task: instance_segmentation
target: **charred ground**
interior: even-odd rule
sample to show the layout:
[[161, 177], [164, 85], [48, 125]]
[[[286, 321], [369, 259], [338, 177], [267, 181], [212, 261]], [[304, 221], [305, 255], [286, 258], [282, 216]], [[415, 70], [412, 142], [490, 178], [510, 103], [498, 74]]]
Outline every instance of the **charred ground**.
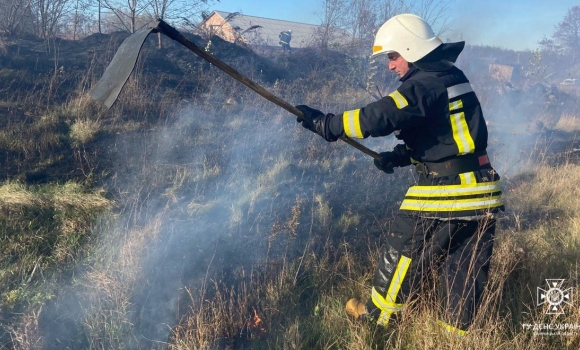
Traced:
[[[86, 97], [127, 33], [96, 35], [74, 42], [22, 38], [7, 42], [5, 55], [0, 56], [0, 151], [0, 178], [4, 179], [1, 225], [7, 244], [2, 247], [0, 266], [11, 267], [0, 275], [0, 347], [85, 348], [153, 348], [166, 346], [180, 348], [259, 348], [280, 346], [279, 324], [291, 338], [294, 322], [288, 315], [308, 320], [295, 326], [296, 337], [319, 325], [320, 318], [332, 315], [329, 305], [342, 304], [329, 297], [336, 290], [362, 290], [363, 278], [373, 269], [350, 264], [360, 257], [373, 254], [389, 224], [389, 216], [412, 174], [400, 172], [387, 179], [378, 175], [367, 158], [341, 144], [331, 146], [295, 127], [294, 118], [263, 99], [167, 38], [159, 50], [155, 36], [148, 38], [135, 72], [113, 109], [105, 112]], [[355, 100], [350, 95], [369, 98], [359, 88], [366, 83], [366, 58], [352, 58], [336, 51], [296, 50], [289, 56], [279, 50], [259, 55], [247, 47], [190, 35], [192, 41], [291, 103], [304, 103], [330, 110], [344, 108]], [[575, 93], [539, 84], [512, 88], [496, 82], [476, 81], [487, 108], [490, 132], [494, 151], [502, 155], [508, 150], [521, 154], [506, 161], [550, 159], [554, 167], [577, 160], [577, 134], [557, 128], [564, 115], [577, 116]], [[264, 317], [271, 339], [248, 323], [255, 311]], [[507, 190], [517, 189], [531, 176], [505, 176]], [[542, 208], [535, 208], [524, 226], [538, 225], [544, 218]], [[322, 347], [316, 334], [300, 343], [305, 347]], [[74, 196], [64, 202], [53, 187]], [[380, 151], [391, 145], [379, 142], [370, 145]], [[327, 305], [325, 313], [313, 314], [319, 305]], [[125, 265], [124, 258], [144, 261]], [[562, 213], [553, 209], [550, 219]], [[379, 347], [384, 339], [370, 341]]]
[[[26, 131], [21, 130], [23, 138], [41, 141], [43, 132], [60, 136], [46, 142], [46, 146], [57, 160], [49, 165], [39, 166], [42, 157], [47, 156], [39, 150], [17, 149], [5, 150], [1, 157], [0, 179], [25, 179], [32, 182], [68, 179], [77, 176], [82, 176], [69, 160], [74, 158], [74, 148], [69, 138], [71, 117], [54, 111], [76, 99], [83, 98], [105, 69], [122, 41], [129, 35], [124, 32], [109, 34], [95, 34], [78, 41], [56, 40], [46, 41], [32, 37], [6, 38], [6, 52], [0, 56], [0, 98], [6, 102], [0, 105], [0, 126], [6, 129], [8, 125], [21, 124]], [[241, 107], [245, 91], [232, 80], [181, 45], [165, 37], [162, 49], [158, 48], [156, 35], [151, 34], [145, 43], [132, 82], [148, 89], [140, 106], [131, 106], [137, 115], [144, 105], [158, 105], [156, 109], [161, 110], [168, 99], [177, 104], [204, 99], [216, 109]], [[254, 81], [267, 86], [278, 84], [294, 90], [298, 97], [304, 96], [307, 89], [318, 89], [329, 82], [336, 81], [335, 91], [341, 88], [340, 80], [345, 78], [344, 71], [349, 70], [348, 79], [358, 76], [359, 84], [363, 81], [364, 74], [355, 74], [367, 68], [363, 59], [356, 60], [338, 52], [323, 53], [314, 49], [301, 50], [292, 55], [273, 52], [267, 57], [259, 55], [247, 47], [231, 44], [216, 36], [209, 40], [187, 33], [188, 38]], [[107, 124], [118, 122], [117, 116], [111, 118], [111, 114], [124, 114], [125, 119], [136, 118], [126, 113], [115, 111], [109, 114], [94, 105], [95, 118]], [[110, 142], [108, 131], [101, 131], [91, 144], [84, 145], [86, 152], [95, 152], [100, 145]], [[156, 125], [164, 115], [151, 114], [137, 117], [140, 122], [145, 122], [143, 129]], [[211, 90], [214, 84], [234, 85], [229, 92]], [[51, 112], [54, 120], [50, 123], [38, 123]], [[304, 81], [303, 91], [294, 87], [296, 81]], [[121, 94], [120, 99], [131, 99], [130, 92]]]

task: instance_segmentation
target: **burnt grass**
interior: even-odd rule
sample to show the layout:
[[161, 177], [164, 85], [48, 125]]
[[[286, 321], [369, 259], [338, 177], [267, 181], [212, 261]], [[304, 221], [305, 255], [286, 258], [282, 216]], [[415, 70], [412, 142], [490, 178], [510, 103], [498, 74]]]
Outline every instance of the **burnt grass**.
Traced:
[[[49, 109], [62, 105], [73, 97], [85, 95], [102, 74], [118, 47], [129, 34], [124, 31], [110, 34], [95, 34], [77, 41], [56, 39], [47, 41], [31, 37], [5, 38], [7, 51], [0, 55], [0, 100], [7, 101], [0, 105], [0, 129], [20, 122], [24, 129], [33, 124]], [[304, 92], [318, 89], [330, 83], [329, 93], [339, 92], [345, 85], [362, 87], [366, 84], [368, 59], [364, 57], [352, 57], [337, 51], [310, 48], [294, 50], [290, 55], [273, 48], [258, 54], [248, 47], [227, 42], [216, 36], [208, 40], [196, 35], [185, 33], [186, 37], [238, 71], [268, 89], [271, 85], [282, 82], [287, 84], [299, 102]], [[234, 80], [180, 44], [164, 36], [161, 50], [157, 46], [157, 34], [151, 34], [145, 42], [133, 75], [139, 77], [142, 86], [155, 88], [147, 94], [148, 104], [153, 106], [169, 93], [177, 100], [192, 100], [192, 96], [208, 97], [209, 87], [218, 76], [222, 84], [230, 84]], [[0, 179], [17, 179], [32, 182], [44, 182], [85, 176], [87, 168], [70, 160], [83, 156], [90, 158], [93, 172], [107, 169], [106, 157], [95, 156], [112, 140], [108, 132], [100, 132], [99, 137], [80, 150], [73, 146], [69, 136], [70, 126], [64, 117], [51, 124], [26, 131], [25, 137], [40, 138], [40, 133], [53, 133], [59, 136], [48, 145], [48, 151], [55, 160], [48, 165], [39, 165], [47, 155], [40, 150], [0, 151]], [[558, 109], [577, 98], [572, 95], [539, 85], [530, 88], [513, 90], [506, 98], [521, 101], [527, 92], [542, 99], [552, 98], [549, 102], [540, 102], [544, 114], [558, 115]], [[537, 132], [545, 134], [552, 160], [557, 163], [567, 151], [572, 160], [579, 158], [577, 153], [569, 151], [579, 148], [573, 135], [553, 130], [543, 125]], [[147, 126], [166, 122], [150, 112], [146, 119]], [[521, 108], [531, 115], [539, 106], [529, 103]], [[94, 106], [97, 117], [106, 119], [107, 112]], [[217, 99], [211, 102], [217, 110], [227, 101]], [[123, 118], [130, 119], [132, 114], [125, 112]], [[119, 99], [128, 98], [122, 92]]]
[[[136, 107], [133, 115], [116, 104], [109, 113], [94, 105], [87, 108], [105, 125], [92, 141], [78, 146], [71, 138], [71, 116], [61, 109], [68, 102], [85, 94], [101, 75], [119, 46], [129, 34], [120, 32], [107, 35], [95, 34], [79, 41], [54, 40], [48, 42], [31, 37], [6, 38], [6, 52], [0, 56], [0, 101], [0, 127], [5, 131], [4, 140], [27, 140], [20, 145], [11, 144], [0, 151], [0, 178], [4, 181], [18, 181], [25, 184], [63, 183], [72, 180], [107, 189], [107, 197], [121, 200], [127, 190], [146, 206], [157, 207], [157, 201], [147, 202], [147, 198], [161, 198], [169, 185], [162, 183], [151, 184], [144, 195], [133, 193], [134, 184], [117, 182], [117, 178], [134, 178], [143, 170], [139, 161], [119, 162], [119, 158], [140, 147], [144, 157], [152, 151], [146, 141], [158, 130], [174, 123], [170, 116], [161, 119], [155, 110], [144, 117]], [[156, 106], [170, 93], [173, 101], [192, 100], [199, 102], [200, 96], [207, 96], [216, 111], [225, 101], [213, 95], [210, 87], [217, 78], [225, 84], [232, 83], [221, 72], [179, 44], [164, 37], [162, 49], [157, 48], [157, 38], [152, 34], [146, 41], [134, 74], [147, 92], [142, 108]], [[317, 50], [298, 50], [291, 56], [275, 52], [268, 57], [259, 55], [246, 47], [230, 44], [214, 36], [208, 51], [266, 88], [280, 82], [290, 85], [295, 82], [304, 82], [304, 89], [315, 89], [325, 85], [326, 79], [337, 80], [345, 67], [361, 68], [365, 60], [353, 67], [352, 59], [338, 52], [326, 56]], [[89, 341], [82, 332], [81, 301], [71, 297], [64, 289], [54, 300], [47, 302], [38, 323], [43, 337], [42, 348], [86, 348]], [[239, 246], [227, 244], [227, 240], [218, 237], [215, 241], [205, 243], [200, 249], [208, 249], [220, 242], [223, 247], [215, 253], [220, 267], [217, 272], [224, 284], [235, 284], [237, 270], [245, 266], [249, 271], [267, 242], [263, 237], [251, 237], [241, 251]], [[144, 286], [135, 292], [134, 301], [141, 311], [134, 320], [144, 339], [166, 340], [167, 333], [149, 320], [156, 320], [154, 301], [145, 298], [151, 291]], [[157, 274], [177, 274], [174, 282], [196, 281], [206, 273], [209, 256], [192, 256], [185, 271], [176, 271], [165, 265], [145, 267]], [[12, 309], [0, 311], [0, 348], [11, 348], [9, 330], [22, 312], [26, 312], [26, 305], [16, 305]], [[301, 253], [300, 245], [296, 240], [289, 248], [284, 233], [276, 238], [272, 253], [290, 250], [293, 257]], [[58, 266], [64, 286], [81, 266]], [[194, 236], [191, 241], [168, 242], [168, 250], [199, 246]], [[228, 216], [228, 202], [217, 206], [206, 216], [216, 218]], [[133, 119], [140, 121], [139, 128], [131, 131], [120, 131], [114, 126]], [[183, 213], [174, 212], [175, 222], [167, 223], [164, 231], [183, 230], [178, 221]], [[144, 208], [144, 213], [130, 218], [135, 225], [146, 224], [149, 210]], [[188, 38], [203, 48], [209, 43], [200, 37], [187, 34]], [[299, 288], [306, 284], [311, 291], [312, 283], [307, 276], [301, 274]], [[288, 217], [283, 214], [263, 224], [267, 227], [275, 224], [274, 220], [287, 221]], [[170, 162], [179, 162], [180, 145], [176, 145]], [[341, 199], [334, 207], [340, 212], [348, 209]], [[301, 298], [314, 302], [314, 294], [302, 294]], [[310, 174], [310, 182], [320, 181], [320, 174]], [[156, 292], [163, 294], [167, 286], [153, 286]], [[121, 93], [120, 101], [130, 100], [131, 96]], [[345, 188], [351, 177], [341, 179]], [[320, 70], [324, 71], [325, 79], [318, 79]], [[278, 200], [283, 206], [286, 199], [281, 195]], [[247, 235], [244, 229], [240, 228], [238, 234]], [[208, 159], [220, 157], [211, 155], [210, 149]]]
[[[153, 208], [161, 205], [155, 201], [146, 202], [148, 198], [162, 198], [169, 186], [163, 183], [147, 185], [144, 177], [139, 185], [150, 186], [143, 195], [129, 182], [116, 182], [116, 178], [132, 178], [142, 170], [139, 160], [125, 162], [118, 160], [135, 148], [141, 148], [144, 156], [153, 152], [145, 142], [158, 130], [176, 122], [171, 114], [151, 113], [142, 116], [136, 107], [134, 115], [116, 104], [109, 113], [96, 106], [90, 107], [105, 126], [91, 142], [77, 146], [70, 136], [70, 116], [54, 111], [69, 101], [86, 93], [101, 75], [128, 32], [95, 34], [78, 41], [56, 40], [46, 42], [32, 37], [6, 38], [6, 52], [0, 55], [0, 116], [0, 129], [14, 130], [14, 136], [39, 141], [32, 145], [0, 150], [0, 180], [19, 180], [27, 185], [76, 180], [92, 186], [105, 188], [112, 199], [121, 199], [127, 188], [140, 201]], [[186, 34], [188, 38], [201, 47], [208, 47], [209, 52], [268, 89], [278, 83], [287, 84], [299, 101], [305, 91], [323, 88], [330, 82], [335, 82], [330, 92], [336, 92], [343, 88], [342, 84], [365, 85], [368, 59], [350, 57], [341, 52], [312, 49], [295, 50], [289, 55], [277, 50], [261, 55], [247, 47], [226, 42], [218, 37], [211, 38], [211, 45], [202, 37]], [[226, 100], [215, 95], [210, 87], [217, 80], [224, 84], [231, 84], [230, 78], [179, 44], [164, 37], [162, 49], [157, 48], [157, 35], [150, 35], [143, 48], [135, 73], [148, 91], [143, 106], [158, 106], [171, 93], [176, 103], [207, 98], [216, 110], [225, 108]], [[369, 181], [365, 167], [372, 167], [371, 162], [353, 163], [334, 176], [333, 186], [342, 189], [329, 198], [335, 213], [331, 220], [338, 220], [341, 213], [356, 213], [362, 216], [358, 231], [368, 233], [364, 238], [348, 238], [356, 253], [368, 253], [367, 240], [380, 242], [381, 236], [388, 227], [389, 221], [375, 219], [393, 211], [393, 203], [402, 195], [401, 183], [407, 178], [404, 174], [383, 183], [369, 183], [380, 193], [399, 193], [387, 202], [380, 198], [362, 201], [349, 201], [359, 195], [353, 183]], [[288, 240], [289, 234], [287, 229], [269, 241], [260, 236], [248, 237], [242, 246], [233, 244], [217, 233], [215, 239], [202, 245], [193, 236], [188, 239], [165, 242], [168, 251], [177, 251], [187, 256], [186, 246], [206, 251], [214, 251], [218, 271], [211, 271], [226, 285], [240, 283], [237, 272], [242, 268], [252, 269], [260, 252], [271, 248], [270, 256], [285, 255], [299, 257], [303, 250], [303, 240]], [[82, 333], [80, 305], [63, 302], [67, 296], [62, 295], [46, 305], [39, 325], [44, 337], [44, 348], [86, 348], [89, 340]], [[133, 320], [145, 340], [165, 341], [167, 337], [166, 329], [159, 330], [158, 325], [150, 322], [159, 318], [155, 313], [160, 311], [152, 304], [165, 301], [148, 300], [147, 296], [153, 289], [169, 300], [165, 284], [160, 286], [144, 284], [135, 294], [133, 301], [140, 310]], [[293, 177], [285, 178], [279, 190], [281, 194], [269, 206], [288, 209], [288, 202], [294, 203], [295, 193], [321, 186], [326, 174], [308, 169], [296, 169], [302, 172], [302, 180]], [[578, 162], [580, 145], [574, 135], [544, 128], [546, 144], [551, 145], [547, 155], [553, 165], [568, 161]], [[175, 283], [194, 283], [207, 273], [210, 255], [189, 256], [185, 262], [186, 270], [177, 270], [168, 263], [147, 267], [156, 275], [175, 275]], [[303, 271], [297, 277], [295, 304], [306, 305], [305, 310], [312, 310], [317, 303], [317, 291], [309, 271]], [[264, 220], [257, 209], [253, 215], [245, 218], [249, 222], [260, 222], [263, 228], [271, 228], [292, 219], [288, 211]], [[11, 347], [6, 325], [24, 310], [23, 306], [8, 313], [1, 312], [0, 321], [9, 322], [0, 326], [0, 348]], [[189, 217], [176, 210], [172, 215], [173, 221], [164, 224], [163, 232], [183, 231]], [[216, 344], [218, 348], [250, 348], [244, 338], [227, 335]], [[290, 163], [298, 164], [307, 152], [322, 152], [323, 142], [318, 140], [303, 146], [303, 153], [296, 153]], [[319, 241], [318, 252], [322, 254], [325, 248], [341, 245], [345, 234], [337, 231], [328, 242]], [[208, 162], [220, 165], [219, 140], [208, 146]], [[186, 146], [177, 143], [169, 154], [168, 162], [179, 163]], [[214, 207], [207, 217], [215, 219], [228, 215], [228, 202]], [[120, 132], [114, 123], [127, 122], [133, 118], [140, 122], [138, 129]], [[199, 186], [210, 188], [218, 186], [211, 180], [197, 184], [189, 184], [183, 191], [198, 191]], [[137, 214], [127, 220], [137, 225], [145, 225], [149, 211], [145, 209], [142, 215]], [[256, 132], [252, 127], [269, 128], [267, 121], [248, 126], [248, 133]], [[219, 221], [207, 221], [209, 231], [221, 228]], [[237, 227], [232, 235], [249, 236], [246, 228]], [[251, 154], [247, 162], [260, 164], [260, 154]], [[299, 219], [305, 227], [312, 218], [305, 212]], [[340, 260], [338, 249], [328, 258], [330, 263]], [[145, 341], [134, 348], [149, 348], [150, 341]], [[47, 113], [53, 116], [50, 123], [41, 122]], [[267, 275], [269, 266], [256, 273]], [[120, 100], [129, 100], [130, 96], [121, 93]], [[515, 176], [513, 184], [526, 179]], [[193, 127], [188, 132], [194, 134], [201, 131]], [[156, 257], [149, 264], [164, 260]], [[336, 148], [329, 156], [338, 155]], [[237, 333], [244, 335], [243, 326]], [[287, 123], [285, 132], [292, 126]], [[562, 94], [561, 99], [571, 98]]]
[[[129, 34], [124, 31], [111, 34], [94, 34], [81, 40], [73, 41], [57, 39], [46, 41], [31, 37], [5, 38], [7, 51], [0, 55], [0, 99], [7, 102], [0, 105], [0, 129], [19, 122], [25, 127], [33, 124], [49, 109], [64, 104], [74, 96], [84, 96], [93, 84], [98, 80], [119, 46]], [[337, 92], [346, 86], [365, 86], [368, 60], [364, 57], [351, 57], [341, 52], [311, 48], [297, 49], [290, 55], [273, 48], [260, 54], [245, 46], [232, 44], [215, 36], [209, 40], [185, 32], [186, 37], [202, 48], [207, 47], [210, 53], [267, 89], [273, 84], [283, 82], [289, 86], [299, 102], [305, 90], [312, 91], [331, 84], [330, 93]], [[147, 95], [148, 105], [154, 105], [169, 93], [178, 101], [210, 93], [209, 87], [218, 76], [223, 84], [231, 84], [232, 79], [178, 43], [164, 36], [162, 49], [157, 48], [157, 34], [151, 34], [144, 45], [134, 73], [141, 81], [142, 86], [156, 86]], [[79, 150], [74, 148], [69, 137], [69, 124], [63, 118], [50, 125], [30, 130], [27, 137], [37, 138], [44, 132], [60, 135], [48, 147], [55, 160], [48, 165], [39, 166], [46, 154], [41, 154], [41, 150], [4, 151], [0, 153], [0, 178], [39, 182], [84, 176], [87, 170], [70, 160], [78, 157]], [[526, 101], [521, 97], [531, 93], [536, 101], [520, 107], [529, 115], [538, 110], [537, 99], [545, 115], [558, 115], [558, 109], [577, 98], [572, 95], [538, 85], [531, 88], [517, 89], [502, 97], [519, 101]], [[573, 135], [552, 130], [543, 125], [537, 132], [546, 134], [552, 157], [557, 162], [561, 154], [577, 148]], [[108, 132], [101, 132], [98, 139], [83, 147], [82, 153], [97, 155], [101, 146], [111, 142]], [[105, 160], [96, 156], [91, 166], [95, 172], [109, 163]], [[146, 122], [150, 125], [168, 122], [159, 118], [153, 113], [149, 113]], [[95, 113], [100, 118], [108, 113], [95, 107]], [[226, 100], [213, 100], [217, 110]], [[124, 118], [131, 119], [131, 114], [124, 111]], [[577, 153], [569, 152], [573, 159], [577, 159]], [[548, 102], [541, 102], [549, 97], [553, 98]], [[120, 99], [127, 97], [121, 92]]]
[[[102, 74], [122, 41], [129, 35], [125, 31], [111, 34], [94, 34], [81, 40], [73, 41], [57, 39], [46, 41], [31, 37], [6, 38], [6, 52], [0, 55], [0, 100], [7, 101], [0, 106], [0, 128], [21, 123], [25, 129], [34, 124], [49, 110], [65, 103], [72, 98], [85, 95]], [[365, 59], [355, 60], [339, 52], [323, 52], [313, 49], [295, 50], [294, 55], [285, 55], [275, 49], [268, 57], [257, 54], [250, 48], [226, 42], [218, 37], [212, 37], [210, 46], [207, 40], [195, 35], [184, 33], [186, 37], [202, 48], [208, 47], [210, 53], [233, 67], [239, 72], [267, 88], [274, 83], [303, 83], [302, 89], [317, 89], [329, 81], [341, 79], [345, 70], [356, 71], [366, 70]], [[155, 88], [148, 92], [146, 104], [154, 105], [169, 93], [177, 101], [184, 99], [188, 100], [210, 93], [209, 88], [217, 77], [224, 84], [231, 84], [233, 80], [180, 44], [164, 36], [161, 50], [157, 46], [157, 34], [151, 34], [145, 42], [133, 75], [138, 77], [142, 86]], [[68, 135], [70, 130], [65, 118], [59, 116], [59, 120], [46, 127], [37, 127], [23, 136], [31, 138], [40, 138], [39, 133], [53, 133], [60, 136], [49, 145], [48, 153], [56, 160], [45, 166], [39, 166], [46, 154], [41, 154], [43, 150], [2, 151], [0, 155], [0, 178], [40, 182], [75, 178], [86, 174], [86, 169], [72, 161], [79, 150], [74, 148]], [[82, 153], [95, 155], [92, 161], [104, 165], [90, 164], [94, 171], [106, 170], [106, 162], [96, 155], [100, 148], [110, 142], [111, 135], [101, 131], [98, 139], [83, 147]], [[146, 122], [150, 126], [167, 122], [150, 113]], [[93, 106], [97, 118], [104, 116], [106, 124], [107, 112]], [[218, 110], [225, 100], [213, 100], [212, 104]], [[131, 119], [131, 113], [124, 112], [123, 118]], [[119, 99], [131, 98], [121, 93]], [[140, 112], [135, 108], [136, 116]]]

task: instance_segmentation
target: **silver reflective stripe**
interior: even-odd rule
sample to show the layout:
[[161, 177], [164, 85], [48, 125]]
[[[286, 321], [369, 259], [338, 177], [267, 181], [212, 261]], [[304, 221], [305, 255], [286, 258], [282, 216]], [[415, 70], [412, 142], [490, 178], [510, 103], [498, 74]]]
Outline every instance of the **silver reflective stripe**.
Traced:
[[407, 106], [408, 106], [408, 102], [402, 94], [397, 90], [396, 90], [392, 93], [388, 95], [393, 99], [398, 109], [401, 109]]
[[449, 211], [472, 210], [498, 207], [504, 204], [499, 196], [486, 200], [470, 200], [444, 201], [416, 200], [404, 199], [400, 208], [400, 209], [405, 210], [432, 211]]
[[461, 185], [423, 186], [413, 186], [408, 189], [406, 196], [439, 196], [462, 195], [471, 195], [497, 192], [501, 190], [498, 180], [494, 182], [476, 184], [468, 186]]
[[343, 126], [347, 137], [354, 138], [363, 138], [362, 132], [360, 126], [360, 109], [345, 111], [343, 115]]
[[464, 83], [452, 86], [448, 88], [447, 87], [448, 97], [450, 99], [452, 99], [456, 97], [473, 91], [473, 90], [469, 82], [465, 83]]
[[373, 286], [372, 293], [372, 297], [374, 302], [378, 303], [381, 309], [385, 311], [395, 312], [399, 312], [404, 310], [402, 304], [390, 304], [383, 299]]
[[462, 185], [469, 185], [476, 184], [476, 181], [475, 176], [473, 172], [468, 172], [460, 174], [459, 175], [461, 182]]

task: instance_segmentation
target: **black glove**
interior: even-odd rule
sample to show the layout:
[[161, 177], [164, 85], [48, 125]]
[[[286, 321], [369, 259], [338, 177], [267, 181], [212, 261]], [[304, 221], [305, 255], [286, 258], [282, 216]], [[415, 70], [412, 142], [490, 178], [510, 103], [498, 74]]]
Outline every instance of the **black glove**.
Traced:
[[394, 173], [394, 156], [393, 152], [382, 152], [378, 154], [381, 156], [381, 160], [374, 159], [374, 165], [380, 170], [388, 174], [390, 174]]
[[330, 113], [325, 115], [324, 113], [319, 110], [317, 110], [305, 105], [299, 105], [295, 107], [300, 110], [304, 114], [303, 118], [298, 117], [297, 120], [303, 127], [312, 131], [318, 134], [323, 137], [326, 141], [333, 142], [339, 138], [330, 132], [329, 127], [329, 121], [334, 115]]
[[381, 160], [379, 161], [375, 159], [374, 164], [378, 169], [388, 174], [392, 174], [394, 171], [394, 167], [399, 167], [406, 166], [411, 164], [410, 157], [407, 149], [405, 145], [401, 144], [394, 147], [393, 151], [389, 152], [383, 152], [379, 154], [381, 156]]

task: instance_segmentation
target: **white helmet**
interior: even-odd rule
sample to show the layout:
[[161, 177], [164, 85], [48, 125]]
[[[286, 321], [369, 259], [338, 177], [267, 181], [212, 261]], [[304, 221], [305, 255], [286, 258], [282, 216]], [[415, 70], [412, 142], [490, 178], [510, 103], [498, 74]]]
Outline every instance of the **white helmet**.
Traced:
[[373, 48], [373, 56], [395, 52], [399, 53], [407, 62], [416, 62], [441, 45], [442, 41], [435, 35], [430, 25], [421, 18], [412, 14], [402, 14], [393, 17], [383, 24], [379, 29], [375, 37]]

